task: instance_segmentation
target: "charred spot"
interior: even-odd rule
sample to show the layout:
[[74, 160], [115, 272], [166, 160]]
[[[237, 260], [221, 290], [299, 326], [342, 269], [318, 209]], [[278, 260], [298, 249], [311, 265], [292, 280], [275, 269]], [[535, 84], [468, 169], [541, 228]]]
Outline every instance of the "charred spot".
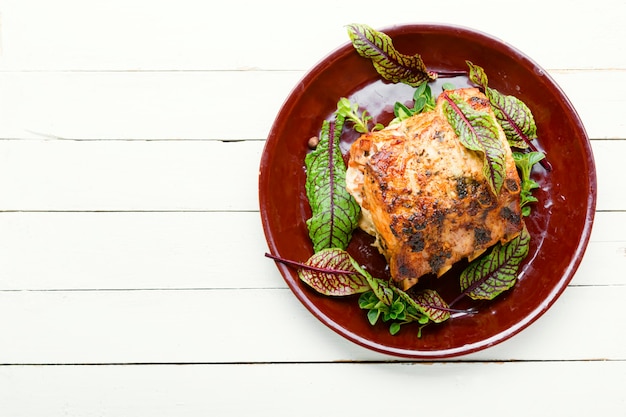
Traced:
[[424, 221], [423, 216], [414, 213], [410, 215], [408, 219], [407, 219], [411, 226], [413, 230], [418, 231], [418, 230], [422, 230], [426, 228], [426, 225]]
[[470, 105], [475, 108], [478, 107], [483, 107], [487, 105], [488, 103], [487, 99], [480, 97], [476, 96], [472, 96], [470, 99]]
[[467, 184], [464, 178], [458, 178], [457, 181], [456, 189], [456, 193], [459, 199], [463, 199], [467, 197], [468, 195], [468, 189]]
[[446, 216], [446, 212], [443, 210], [435, 208], [433, 211], [431, 219], [432, 223], [440, 227], [442, 226]]
[[431, 256], [428, 262], [432, 270], [435, 272], [439, 271], [444, 264], [445, 264], [447, 259], [451, 258], [451, 253], [448, 251], [442, 251], [437, 253], [436, 253]]
[[480, 207], [479, 203], [475, 200], [471, 200], [467, 208], [467, 213], [471, 216], [473, 217], [474, 216], [478, 213], [481, 207]]
[[[390, 225], [389, 223], [389, 228], [393, 235], [397, 238], [399, 237], [399, 233], [396, 231], [399, 229], [398, 225], [399, 221], [398, 217], [394, 215], [392, 215]], [[403, 232], [404, 234], [404, 229]]]
[[413, 235], [426, 228], [426, 225], [422, 216], [416, 213], [409, 215], [409, 218], [404, 219], [398, 216], [392, 215], [392, 219], [390, 224], [390, 228], [395, 237], [400, 237], [400, 235], [410, 238]]
[[500, 211], [500, 215], [502, 218], [515, 225], [520, 224], [521, 220], [521, 219], [520, 215], [508, 207], [503, 207]]
[[480, 191], [477, 197], [478, 203], [483, 207], [487, 207], [491, 206], [494, 202], [491, 192], [486, 188], [488, 187], [483, 187]]
[[425, 242], [423, 236], [421, 232], [417, 232], [408, 236], [407, 243], [413, 252], [421, 252], [425, 247]]
[[473, 179], [471, 181], [471, 193], [472, 195], [476, 195], [481, 187], [479, 182]]
[[481, 246], [485, 245], [489, 242], [491, 241], [491, 232], [487, 229], [479, 228], [475, 228], [474, 231], [474, 238], [476, 245]]
[[511, 178], [507, 178], [505, 182], [505, 188], [510, 192], [515, 194], [516, 193], [519, 191], [519, 187], [517, 181]]
[[400, 276], [407, 276], [412, 274], [412, 272], [411, 270], [406, 263], [400, 263], [398, 266], [398, 272]]

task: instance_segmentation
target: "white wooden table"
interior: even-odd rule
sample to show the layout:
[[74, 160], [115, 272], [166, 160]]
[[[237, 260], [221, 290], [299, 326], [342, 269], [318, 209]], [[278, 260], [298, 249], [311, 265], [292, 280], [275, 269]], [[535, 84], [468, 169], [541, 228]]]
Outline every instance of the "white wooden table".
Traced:
[[[626, 33], [624, 1], [527, 1], [515, 6], [492, 0], [471, 5], [465, 1], [343, 2], [324, 0], [301, 2], [233, 0], [216, 5], [206, 1], [70, 1], [0, 0], [0, 416], [343, 416], [392, 414], [454, 416], [626, 416], [626, 201], [624, 167], [626, 156]], [[597, 215], [588, 250], [570, 286], [549, 312], [520, 334], [493, 348], [452, 360], [430, 363], [407, 361], [369, 351], [341, 338], [314, 318], [289, 291], [273, 262], [262, 256], [267, 250], [259, 217], [257, 191], [259, 161], [267, 134], [284, 99], [306, 70], [347, 40], [344, 25], [355, 22], [382, 28], [391, 24], [429, 22], [458, 24], [496, 35], [535, 59], [559, 83], [577, 109], [592, 140], [598, 175]]]

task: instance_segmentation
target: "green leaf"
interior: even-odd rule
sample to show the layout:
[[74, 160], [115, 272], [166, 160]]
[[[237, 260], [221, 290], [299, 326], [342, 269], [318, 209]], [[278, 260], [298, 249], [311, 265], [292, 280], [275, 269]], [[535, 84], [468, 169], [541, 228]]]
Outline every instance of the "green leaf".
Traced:
[[395, 118], [390, 123], [390, 124], [402, 121], [416, 114], [417, 114], [434, 109], [436, 104], [429, 85], [426, 83], [421, 83], [416, 89], [413, 96], [414, 103], [413, 108], [409, 108], [401, 102], [396, 102], [394, 106], [394, 112]]
[[317, 253], [307, 260], [306, 264], [314, 268], [302, 268], [298, 270], [298, 275], [300, 279], [321, 294], [332, 296], [345, 296], [359, 293], [363, 293], [370, 290], [367, 280], [354, 269], [348, 253], [339, 249], [324, 249]]
[[532, 190], [539, 188], [539, 184], [530, 177], [533, 166], [542, 160], [546, 156], [541, 152], [529, 152], [525, 153], [517, 152], [513, 152], [512, 155], [516, 165], [520, 174], [521, 185], [520, 198], [520, 207], [522, 207], [522, 215], [528, 216], [532, 210], [526, 205], [538, 201], [532, 194]]
[[391, 335], [395, 335], [399, 332], [401, 327], [401, 323], [395, 322], [391, 324], [389, 328], [389, 331]]
[[315, 252], [329, 248], [347, 249], [353, 231], [358, 225], [358, 218], [360, 211], [359, 205], [346, 189], [346, 168], [339, 145], [339, 140], [345, 119], [337, 114], [334, 124], [328, 121], [323, 122], [319, 143], [315, 150], [305, 156], [306, 175], [305, 188], [313, 216], [306, 222]]
[[517, 279], [519, 266], [528, 253], [530, 241], [530, 234], [524, 225], [520, 234], [505, 245], [496, 244], [489, 254], [473, 261], [461, 274], [460, 279], [461, 291], [474, 300], [491, 300], [514, 285]]
[[374, 293], [378, 298], [380, 302], [387, 306], [391, 306], [393, 302], [393, 291], [389, 284], [385, 281], [377, 278], [372, 277], [370, 274], [365, 271], [366, 275], [365, 276], [371, 288]]
[[454, 83], [449, 82], [447, 82], [443, 84], [442, 87], [443, 90], [453, 90], [457, 88]]
[[391, 318], [395, 320], [404, 320], [406, 316], [405, 311], [405, 305], [402, 301], [397, 300], [392, 303], [392, 304], [389, 309], [389, 313], [390, 317]]
[[[369, 131], [368, 125], [372, 118], [364, 109], [359, 117], [359, 107], [357, 103], [351, 103], [348, 98], [342, 97], [337, 104], [337, 114], [352, 122], [355, 130], [359, 133], [368, 133]], [[373, 130], [379, 130], [384, 126], [381, 124], [376, 124]]]
[[358, 302], [361, 309], [370, 309], [375, 308], [376, 305], [379, 301], [375, 294], [371, 291], [367, 291], [367, 292], [362, 293], [360, 297]]
[[361, 56], [371, 60], [377, 72], [384, 78], [394, 83], [404, 83], [414, 87], [420, 84], [437, 78], [437, 74], [427, 69], [419, 54], [410, 56], [399, 53], [394, 47], [391, 38], [387, 35], [363, 24], [352, 24], [347, 26], [348, 34], [355, 49]]
[[369, 321], [371, 325], [375, 325], [377, 323], [378, 319], [380, 316], [381, 311], [377, 309], [371, 309], [373, 310], [369, 310], [367, 314], [368, 321]]
[[531, 111], [526, 104], [514, 96], [510, 95], [504, 95], [492, 88], [488, 87], [488, 78], [483, 68], [468, 61], [466, 61], [470, 69], [469, 74], [470, 80], [479, 86], [482, 87], [492, 106], [495, 116], [502, 127], [509, 142], [510, 146], [522, 149], [528, 148], [530, 141], [537, 139], [537, 128]]
[[413, 114], [412, 110], [407, 107], [402, 103], [400, 102], [396, 102], [394, 106], [394, 114], [398, 120], [399, 121], [405, 120], [406, 119], [412, 116]]
[[394, 293], [392, 287], [385, 281], [374, 277], [366, 270], [355, 260], [351, 258], [352, 265], [367, 281], [372, 291], [380, 302], [389, 307], [393, 302], [394, 296], [393, 298]]
[[436, 323], [440, 323], [447, 320], [450, 317], [449, 306], [437, 292], [433, 290], [427, 289], [418, 292], [412, 296], [411, 296], [398, 288], [396, 292], [400, 298], [430, 320]]
[[444, 111], [450, 124], [454, 129], [462, 144], [467, 148], [483, 154], [483, 173], [493, 194], [498, 196], [506, 175], [505, 149], [499, 138], [499, 132], [497, 123], [489, 113], [475, 110], [455, 93], [447, 91], [441, 94], [446, 100], [444, 107]]
[[412, 113], [415, 114], [422, 112], [425, 107], [427, 103], [427, 99], [425, 97], [421, 96], [415, 99], [414, 105]]
[[427, 82], [423, 82], [416, 87], [416, 88], [413, 96], [414, 100], [421, 96], [424, 96], [430, 88]]

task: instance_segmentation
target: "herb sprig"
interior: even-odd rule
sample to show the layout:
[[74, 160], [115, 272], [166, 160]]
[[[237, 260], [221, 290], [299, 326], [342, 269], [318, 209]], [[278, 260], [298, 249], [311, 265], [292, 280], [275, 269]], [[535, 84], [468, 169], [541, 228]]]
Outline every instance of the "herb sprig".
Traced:
[[367, 311], [368, 322], [373, 325], [380, 321], [389, 323], [389, 331], [393, 336], [399, 331], [402, 325], [415, 322], [420, 323], [418, 337], [423, 326], [429, 323], [439, 323], [447, 320], [453, 311], [438, 293], [433, 290], [425, 290], [414, 294], [410, 294], [396, 287], [388, 281], [373, 276], [353, 259], [348, 252], [340, 249], [325, 249], [314, 254], [304, 263], [290, 261], [266, 253], [266, 257], [296, 268], [299, 278], [317, 292], [329, 296], [346, 296], [361, 294], [358, 301], [360, 308]]
[[413, 107], [411, 108], [400, 102], [396, 102], [394, 106], [394, 114], [395, 118], [389, 123], [392, 124], [400, 122], [420, 113], [432, 110], [434, 109], [436, 104], [430, 86], [425, 82], [417, 87], [413, 95]]
[[[342, 97], [337, 104], [337, 115], [351, 121], [355, 130], [359, 133], [366, 133], [370, 132], [369, 125], [372, 119], [366, 110], [363, 110], [359, 116], [359, 105], [356, 103], [351, 103], [348, 98]], [[374, 124], [373, 130], [381, 130], [384, 126], [380, 123]]]
[[517, 168], [520, 173], [521, 186], [520, 197], [520, 204], [523, 216], [529, 216], [531, 212], [531, 208], [528, 204], [533, 203], [539, 200], [533, 196], [533, 190], [540, 188], [539, 184], [531, 178], [531, 172], [533, 167], [536, 163], [541, 162], [546, 156], [541, 152], [532, 151], [526, 153], [520, 152], [513, 152], [512, 154]]

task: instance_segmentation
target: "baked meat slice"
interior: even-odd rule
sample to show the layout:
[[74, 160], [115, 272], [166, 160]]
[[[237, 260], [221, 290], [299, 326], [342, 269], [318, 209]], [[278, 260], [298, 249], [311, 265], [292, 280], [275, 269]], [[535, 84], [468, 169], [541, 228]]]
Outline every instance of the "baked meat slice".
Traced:
[[[379, 131], [364, 134], [351, 145], [347, 174], [347, 188], [362, 208], [360, 227], [377, 238], [375, 244], [387, 260], [392, 278], [400, 288], [407, 289], [416, 284], [419, 278], [427, 274], [443, 275], [455, 263], [465, 258], [472, 260], [497, 242], [505, 243], [518, 235], [523, 226], [520, 205], [520, 181], [505, 134], [499, 127], [499, 137], [506, 151], [506, 175], [502, 189], [497, 196], [492, 193], [483, 172], [483, 158], [480, 153], [467, 149], [460, 141], [443, 110], [444, 97], [439, 96], [435, 110], [417, 115]], [[488, 112], [494, 117], [488, 99], [476, 88], [454, 90], [459, 96], [476, 110]]]

